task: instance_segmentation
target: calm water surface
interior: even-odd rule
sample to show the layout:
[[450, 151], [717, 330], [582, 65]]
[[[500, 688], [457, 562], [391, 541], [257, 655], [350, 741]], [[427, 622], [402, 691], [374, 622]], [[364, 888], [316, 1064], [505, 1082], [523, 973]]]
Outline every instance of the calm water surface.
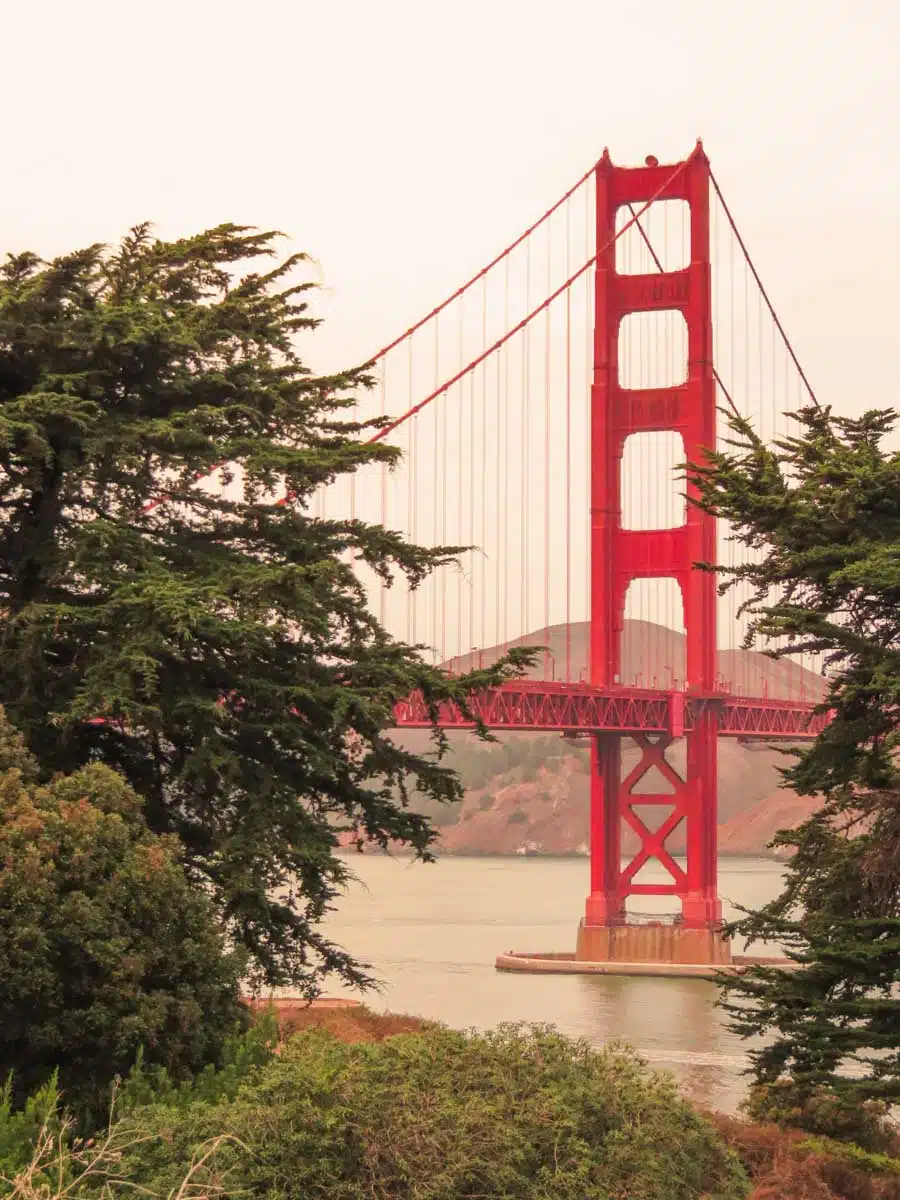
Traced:
[[[572, 950], [588, 882], [587, 859], [447, 857], [430, 866], [405, 858], [366, 854], [349, 859], [357, 878], [326, 925], [329, 936], [372, 966], [383, 990], [366, 1001], [374, 1009], [419, 1014], [454, 1026], [487, 1029], [508, 1021], [551, 1023], [569, 1035], [583, 1036], [598, 1044], [612, 1040], [627, 1040], [652, 1066], [673, 1072], [691, 1095], [717, 1108], [732, 1112], [743, 1096], [746, 1044], [727, 1031], [714, 1005], [717, 989], [710, 983], [694, 980], [582, 976], [528, 976], [497, 972], [493, 964], [497, 952]], [[725, 916], [734, 915], [734, 902], [754, 908], [778, 894], [782, 867], [766, 859], [725, 859], [720, 865], [720, 892], [725, 900]], [[657, 912], [664, 902], [650, 902]]]

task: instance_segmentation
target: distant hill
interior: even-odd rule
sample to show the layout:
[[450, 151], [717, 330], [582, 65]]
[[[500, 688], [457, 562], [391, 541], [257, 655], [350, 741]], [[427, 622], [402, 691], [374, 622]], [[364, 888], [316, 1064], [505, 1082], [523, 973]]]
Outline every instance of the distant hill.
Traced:
[[[720, 650], [718, 657], [718, 672], [723, 685], [736, 694], [817, 701], [824, 696], [827, 684], [822, 676], [793, 662], [772, 659], [757, 651]], [[622, 639], [621, 685], [666, 688], [683, 686], [685, 674], [685, 634], [654, 623], [640, 620], [625, 620]], [[456, 657], [443, 664], [451, 670], [461, 672], [494, 662], [512, 646], [543, 646], [548, 650], [528, 673], [528, 677], [579, 680], [587, 677], [589, 625], [581, 621], [570, 626], [556, 625], [537, 630], [514, 641]]]
[[[484, 745], [470, 733], [452, 733], [450, 764], [459, 770], [467, 791], [463, 805], [449, 808], [415, 801], [414, 806], [430, 815], [441, 829], [441, 846], [446, 853], [479, 854], [514, 854], [524, 850], [552, 854], [587, 854], [589, 838], [589, 785], [587, 748], [558, 736], [543, 734], [506, 734], [498, 744]], [[721, 853], [742, 854], [763, 853], [777, 830], [799, 823], [812, 811], [811, 803], [779, 788], [779, 768], [787, 764], [783, 752], [758, 743], [742, 744], [731, 738], [719, 742], [719, 840]], [[719, 674], [743, 694], [817, 701], [825, 695], [826, 680], [796, 664], [776, 661], [752, 651], [726, 651], [719, 654]], [[622, 681], [638, 686], [673, 686], [669, 679], [660, 680], [660, 663], [672, 663], [674, 680], [683, 677], [684, 635], [648, 622], [625, 621]], [[557, 678], [565, 678], [567, 660], [571, 679], [583, 677], [587, 655], [588, 625], [581, 623], [569, 628], [559, 625], [537, 631], [513, 644], [547, 646]], [[446, 666], [460, 671], [496, 660], [506, 647], [495, 647], [450, 661]], [[394, 734], [397, 741], [418, 752], [428, 748], [429, 734], [425, 731], [407, 730]], [[647, 777], [641, 785], [644, 792], [667, 792], [664, 779]], [[638, 761], [637, 748], [627, 740], [623, 754], [626, 772]], [[669, 757], [677, 769], [684, 769], [684, 742], [673, 745]], [[684, 849], [684, 827], [673, 833], [667, 845], [674, 853]], [[649, 824], [668, 815], [658, 810], [638, 814]], [[530, 676], [545, 677], [544, 656]], [[623, 839], [626, 849], [635, 844], [628, 829]]]

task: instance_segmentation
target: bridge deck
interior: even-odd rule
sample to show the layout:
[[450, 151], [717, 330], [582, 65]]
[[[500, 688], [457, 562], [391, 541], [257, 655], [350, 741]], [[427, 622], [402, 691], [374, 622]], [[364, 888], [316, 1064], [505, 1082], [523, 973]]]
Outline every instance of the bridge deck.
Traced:
[[[751, 739], [800, 741], [815, 738], [828, 721], [828, 713], [815, 712], [814, 703], [716, 694], [657, 691], [633, 688], [597, 689], [584, 684], [520, 681], [478, 694], [470, 702], [471, 712], [494, 730], [581, 732], [662, 733], [677, 737], [690, 730], [698, 713], [711, 706], [717, 711], [720, 736]], [[427, 728], [432, 723], [422, 696], [417, 693], [394, 707], [395, 725], [400, 728]], [[472, 729], [473, 723], [455, 705], [444, 704], [439, 707], [438, 722], [444, 729]]]

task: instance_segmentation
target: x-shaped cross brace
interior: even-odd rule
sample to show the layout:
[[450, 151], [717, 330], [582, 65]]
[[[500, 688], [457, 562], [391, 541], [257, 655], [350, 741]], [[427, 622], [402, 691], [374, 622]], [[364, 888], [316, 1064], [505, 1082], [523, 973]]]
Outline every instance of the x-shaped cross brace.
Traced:
[[[660, 735], [655, 742], [646, 735], [636, 734], [634, 740], [642, 752], [641, 759], [621, 783], [622, 794], [628, 798], [622, 809], [622, 815], [640, 839], [641, 848], [622, 875], [623, 882], [630, 883], [646, 862], [653, 856], [664, 866], [677, 886], [687, 888], [687, 877], [665, 848], [666, 840], [684, 818], [685, 782], [666, 759], [666, 751], [673, 740], [669, 735]], [[654, 831], [649, 830], [631, 808], [634, 803], [672, 805], [672, 811], [660, 827]], [[673, 788], [673, 793], [661, 795], [635, 794], [632, 789], [654, 765]]]

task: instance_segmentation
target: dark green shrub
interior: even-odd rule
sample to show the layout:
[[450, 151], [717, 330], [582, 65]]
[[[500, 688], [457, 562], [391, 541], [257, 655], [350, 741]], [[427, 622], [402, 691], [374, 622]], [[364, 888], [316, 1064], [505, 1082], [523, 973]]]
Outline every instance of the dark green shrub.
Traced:
[[12, 1099], [17, 1103], [57, 1074], [64, 1100], [80, 1116], [104, 1117], [112, 1079], [128, 1072], [142, 1048], [147, 1064], [160, 1064], [177, 1079], [220, 1059], [225, 1038], [246, 1023], [247, 1015], [239, 995], [240, 961], [228, 951], [208, 897], [187, 879], [178, 840], [148, 832], [139, 797], [118, 774], [98, 763], [42, 786], [35, 782], [36, 767], [0, 713], [0, 1082], [12, 1073]]
[[226, 1038], [217, 1064], [208, 1064], [195, 1074], [186, 1078], [175, 1077], [162, 1065], [148, 1064], [141, 1053], [136, 1064], [117, 1089], [115, 1099], [115, 1115], [120, 1119], [130, 1119], [137, 1112], [153, 1107], [184, 1112], [198, 1104], [212, 1104], [235, 1099], [242, 1086], [258, 1075], [261, 1069], [273, 1059], [279, 1040], [279, 1027], [277, 1017], [271, 1011], [260, 1014], [249, 1028]]

